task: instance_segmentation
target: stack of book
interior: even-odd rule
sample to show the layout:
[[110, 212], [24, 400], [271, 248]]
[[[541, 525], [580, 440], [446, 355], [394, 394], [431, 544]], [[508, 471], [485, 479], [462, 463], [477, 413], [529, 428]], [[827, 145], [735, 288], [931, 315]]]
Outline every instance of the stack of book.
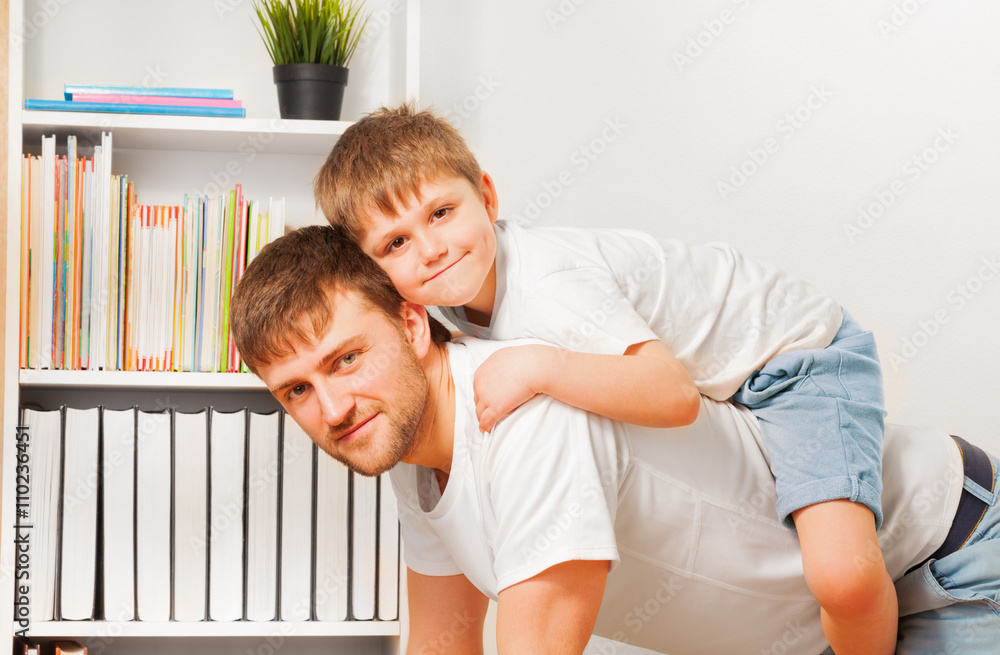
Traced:
[[184, 196], [183, 205], [149, 206], [137, 203], [135, 188], [126, 175], [111, 175], [112, 134], [102, 133], [102, 144], [94, 147], [93, 157], [78, 157], [76, 136], [67, 137], [65, 156], [57, 156], [55, 136], [42, 136], [41, 156], [25, 155], [22, 161], [21, 303], [20, 368], [84, 370], [212, 371], [234, 372], [244, 370], [229, 336], [229, 299], [246, 266], [262, 247], [284, 232], [284, 199], [270, 200], [266, 205], [244, 198], [240, 184], [223, 196]]
[[65, 84], [64, 89], [64, 100], [25, 99], [25, 110], [117, 113], [198, 116], [246, 117], [241, 101], [234, 99], [232, 89], [163, 87], [142, 87]]
[[194, 412], [102, 408], [78, 409], [64, 407], [54, 410], [23, 408], [19, 440], [27, 446], [19, 458], [32, 477], [26, 515], [18, 519], [19, 526], [30, 526], [32, 548], [26, 585], [32, 620], [183, 621], [302, 621], [393, 620], [398, 619], [399, 565], [399, 526], [389, 477], [370, 478], [356, 475], [320, 451], [285, 412], [221, 411], [210, 407]]

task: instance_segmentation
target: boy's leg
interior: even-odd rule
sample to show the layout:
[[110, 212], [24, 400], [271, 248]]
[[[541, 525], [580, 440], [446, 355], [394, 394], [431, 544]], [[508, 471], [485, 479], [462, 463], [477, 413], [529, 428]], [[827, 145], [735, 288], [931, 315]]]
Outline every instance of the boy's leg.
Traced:
[[[842, 643], [837, 655], [860, 651], [869, 655], [892, 652], [896, 627], [894, 593], [875, 534], [881, 522], [881, 452], [884, 433], [884, 397], [881, 373], [873, 337], [845, 314], [844, 322], [833, 343], [825, 349], [791, 352], [772, 360], [746, 381], [733, 400], [750, 408], [758, 420], [776, 482], [779, 519], [799, 531], [806, 581], [823, 609], [823, 627], [832, 644]], [[848, 635], [855, 636], [864, 648], [850, 650]], [[863, 608], [869, 609], [863, 622], [855, 621]], [[888, 643], [888, 647], [876, 648], [876, 642]]]
[[837, 655], [894, 653], [897, 635], [897, 603], [895, 589], [886, 568], [876, 535], [874, 515], [868, 507], [846, 500], [832, 500], [796, 510], [792, 515], [798, 532], [806, 581], [812, 593], [820, 604], [823, 630]]

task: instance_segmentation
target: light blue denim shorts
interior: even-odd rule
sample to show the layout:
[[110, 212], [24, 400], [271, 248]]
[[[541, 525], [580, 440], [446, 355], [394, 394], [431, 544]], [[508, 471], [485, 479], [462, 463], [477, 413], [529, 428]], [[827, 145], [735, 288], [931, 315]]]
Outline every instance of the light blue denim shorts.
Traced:
[[758, 420], [776, 482], [778, 517], [789, 527], [794, 527], [790, 514], [798, 509], [828, 500], [845, 499], [868, 506], [875, 516], [877, 528], [882, 524], [881, 495], [881, 458], [885, 427], [885, 405], [882, 373], [872, 332], [863, 330], [845, 310], [843, 321], [832, 343], [824, 349], [792, 351], [774, 358], [749, 377], [733, 397], [734, 401], [748, 407]]

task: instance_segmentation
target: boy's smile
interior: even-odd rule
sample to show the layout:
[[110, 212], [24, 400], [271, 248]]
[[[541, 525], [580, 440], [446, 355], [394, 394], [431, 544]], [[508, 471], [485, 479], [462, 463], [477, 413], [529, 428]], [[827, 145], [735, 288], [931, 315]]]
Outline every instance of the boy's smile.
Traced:
[[418, 197], [412, 197], [397, 215], [388, 215], [375, 210], [367, 216], [360, 245], [386, 272], [399, 292], [406, 300], [424, 305], [465, 306], [470, 320], [488, 325], [494, 302], [496, 240], [492, 225], [497, 216], [497, 198], [491, 177], [482, 173], [481, 195], [463, 178], [446, 178], [421, 183]]

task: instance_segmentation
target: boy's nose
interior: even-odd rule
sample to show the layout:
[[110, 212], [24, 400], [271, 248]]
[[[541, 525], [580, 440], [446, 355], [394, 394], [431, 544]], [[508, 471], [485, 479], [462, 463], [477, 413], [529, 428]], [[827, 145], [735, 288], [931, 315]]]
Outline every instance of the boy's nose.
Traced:
[[430, 262], [434, 261], [441, 257], [447, 250], [446, 246], [441, 240], [433, 237], [425, 236], [419, 240], [419, 249], [425, 261]]

